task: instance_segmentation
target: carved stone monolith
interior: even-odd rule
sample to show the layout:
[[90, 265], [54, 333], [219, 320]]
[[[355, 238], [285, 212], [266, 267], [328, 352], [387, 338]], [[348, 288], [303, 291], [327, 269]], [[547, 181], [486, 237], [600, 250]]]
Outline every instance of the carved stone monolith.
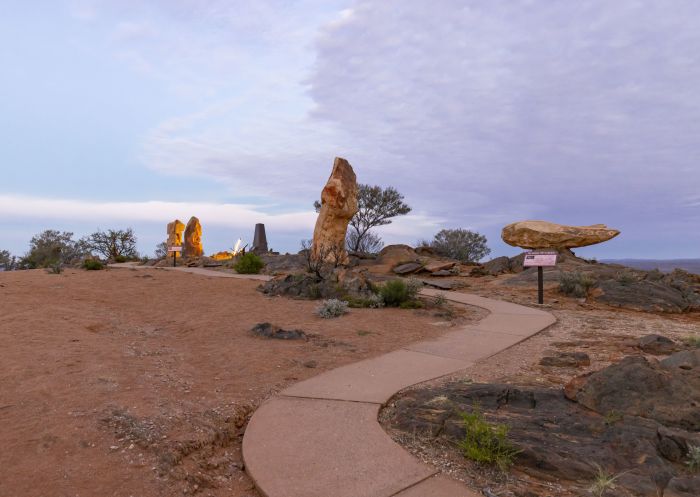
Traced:
[[[177, 219], [167, 225], [167, 231], [168, 237], [166, 242], [168, 249], [168, 255], [172, 257], [173, 253], [169, 252], [169, 248], [173, 246], [182, 246], [182, 236], [185, 226], [180, 220]], [[176, 252], [174, 256], [179, 257], [181, 254]]]
[[269, 251], [266, 237], [265, 226], [261, 223], [257, 223], [255, 226], [253, 245], [251, 251], [257, 254], [263, 254]]
[[355, 174], [351, 165], [345, 159], [336, 157], [334, 163], [332, 172], [321, 194], [321, 206], [314, 230], [312, 249], [312, 258], [316, 260], [322, 259], [330, 262], [344, 264], [348, 263], [348, 257], [345, 247], [346, 232], [349, 222], [358, 210], [358, 187]]
[[200, 257], [203, 253], [202, 240], [201, 242], [202, 232], [201, 225], [197, 217], [192, 216], [189, 220], [185, 229], [184, 236], [183, 257]]

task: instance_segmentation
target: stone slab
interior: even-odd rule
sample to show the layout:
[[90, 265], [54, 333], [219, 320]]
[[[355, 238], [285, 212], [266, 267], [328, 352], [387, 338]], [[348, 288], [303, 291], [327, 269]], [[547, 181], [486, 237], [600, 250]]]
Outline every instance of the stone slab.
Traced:
[[469, 362], [406, 350], [399, 350], [374, 358], [365, 360], [335, 369], [291, 386], [282, 392], [281, 395], [322, 399], [331, 399], [361, 402], [384, 403], [399, 390], [409, 386], [461, 370], [469, 366]]
[[281, 397], [271, 400], [258, 409], [247, 427], [243, 441], [243, 456], [247, 471], [263, 494], [270, 497], [388, 497], [431, 476], [435, 470], [420, 462], [391, 440], [377, 422], [379, 404]]
[[463, 484], [442, 475], [435, 475], [411, 487], [396, 494], [395, 497], [483, 497], [483, 496], [469, 489]]
[[435, 340], [420, 342], [406, 346], [405, 349], [463, 361], [472, 363], [495, 354], [522, 341], [528, 337], [523, 337], [490, 331], [486, 331], [473, 328], [462, 328], [456, 331], [450, 332]]

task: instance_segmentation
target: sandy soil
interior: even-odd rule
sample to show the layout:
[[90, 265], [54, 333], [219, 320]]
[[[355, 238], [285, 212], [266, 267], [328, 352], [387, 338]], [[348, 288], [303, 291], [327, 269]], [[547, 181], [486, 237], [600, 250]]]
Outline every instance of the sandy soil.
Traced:
[[[503, 383], [528, 386], [561, 387], [574, 377], [589, 371], [599, 370], [629, 355], [642, 354], [635, 345], [637, 337], [654, 333], [666, 336], [680, 343], [687, 337], [700, 337], [700, 313], [678, 315], [656, 314], [615, 309], [584, 299], [567, 298], [558, 293], [555, 285], [549, 285], [545, 295], [544, 309], [554, 314], [558, 320], [556, 324], [527, 340], [489, 358], [478, 362], [465, 371], [411, 388], [427, 388], [454, 381], [469, 383]], [[380, 416], [385, 428], [393, 438], [420, 459], [435, 466], [448, 475], [463, 482], [476, 491], [501, 497], [512, 496], [511, 489], [526, 487], [533, 497], [578, 496], [591, 482], [583, 482], [576, 488], [568, 488], [556, 482], [537, 480], [514, 470], [508, 475], [479, 466], [465, 459], [454, 445], [417, 433], [406, 433], [393, 429], [386, 421], [392, 417], [392, 404], [402, 395], [398, 392]], [[536, 288], [508, 286], [507, 277], [467, 278], [469, 287], [463, 291], [531, 306], [536, 296]], [[566, 352], [582, 351], [590, 355], [591, 366], [577, 368], [547, 367], [539, 365], [540, 358], [559, 351]]]
[[[258, 282], [201, 276], [160, 270], [113, 269], [89, 272], [69, 269], [56, 276], [42, 270], [0, 273], [0, 337], [2, 341], [2, 367], [0, 371], [0, 493], [3, 497], [103, 496], [146, 497], [180, 495], [251, 497], [258, 495], [244, 472], [239, 448], [243, 431], [251, 412], [265, 398], [288, 385], [340, 365], [387, 352], [411, 342], [436, 336], [445, 331], [445, 319], [425, 310], [355, 309], [340, 319], [324, 320], [314, 315], [315, 302], [266, 297], [255, 290]], [[300, 328], [313, 336], [307, 341], [270, 340], [251, 335], [251, 326], [266, 320], [284, 328]], [[468, 311], [465, 319], [481, 317]]]

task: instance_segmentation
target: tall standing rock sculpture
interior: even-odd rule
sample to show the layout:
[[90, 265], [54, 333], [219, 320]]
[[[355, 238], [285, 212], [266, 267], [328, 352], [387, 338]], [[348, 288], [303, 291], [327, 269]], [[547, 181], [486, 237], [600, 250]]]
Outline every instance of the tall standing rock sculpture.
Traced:
[[358, 210], [358, 187], [355, 174], [349, 162], [342, 158], [336, 157], [334, 163], [332, 172], [321, 194], [321, 208], [316, 223], [313, 237], [312, 258], [316, 260], [322, 259], [343, 264], [349, 262], [345, 246], [346, 231], [350, 220]]
[[197, 217], [192, 216], [189, 220], [185, 229], [184, 238], [183, 257], [201, 257], [203, 253], [202, 241], [201, 243], [202, 230], [201, 225]]
[[[168, 248], [174, 246], [182, 246], [182, 236], [185, 226], [180, 220], [177, 219], [167, 225], [167, 231], [168, 237], [166, 242]], [[175, 254], [176, 257], [180, 255], [177, 251]], [[170, 252], [169, 255], [173, 255]]]
[[261, 254], [269, 252], [268, 246], [266, 237], [265, 226], [261, 223], [257, 223], [255, 226], [255, 230], [254, 234], [253, 245], [251, 251], [257, 254]]
[[567, 249], [586, 246], [604, 242], [618, 236], [620, 231], [609, 228], [603, 224], [599, 224], [587, 226], [570, 226], [557, 224], [544, 221], [522, 221], [507, 225], [502, 231], [502, 238], [508, 245], [529, 249]]

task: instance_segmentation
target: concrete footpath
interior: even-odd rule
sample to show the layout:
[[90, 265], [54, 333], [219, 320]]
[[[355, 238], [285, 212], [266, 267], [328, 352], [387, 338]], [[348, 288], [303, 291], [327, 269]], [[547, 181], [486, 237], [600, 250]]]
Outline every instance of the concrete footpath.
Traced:
[[262, 405], [254, 414], [245, 432], [243, 443], [243, 455], [247, 471], [265, 497], [474, 497], [478, 495], [460, 483], [440, 475], [436, 469], [419, 461], [392, 440], [378, 423], [378, 411], [398, 390], [456, 372], [522, 341], [553, 324], [556, 320], [551, 314], [537, 309], [463, 293], [422, 290], [421, 295], [432, 296], [441, 293], [450, 301], [477, 306], [490, 311], [489, 315], [478, 323], [448, 333], [437, 339], [415, 343], [390, 353], [335, 369], [289, 387]]

